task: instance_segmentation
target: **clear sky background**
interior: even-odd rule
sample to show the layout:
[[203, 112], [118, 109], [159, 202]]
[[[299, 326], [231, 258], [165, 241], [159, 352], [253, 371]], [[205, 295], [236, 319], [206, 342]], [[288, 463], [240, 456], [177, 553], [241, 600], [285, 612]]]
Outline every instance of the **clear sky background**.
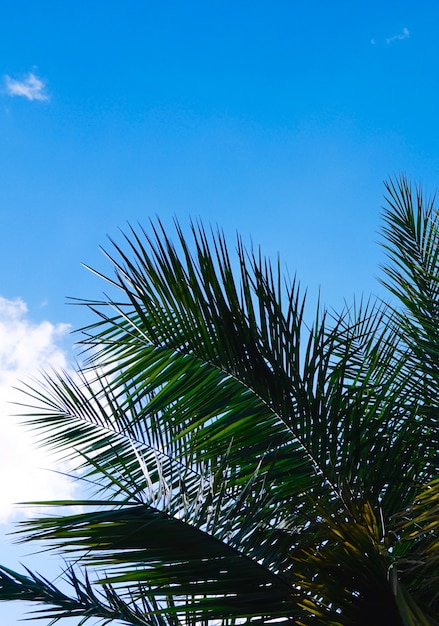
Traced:
[[[191, 217], [221, 226], [232, 243], [236, 230], [273, 258], [280, 252], [282, 262], [315, 296], [320, 288], [324, 304], [338, 308], [355, 294], [384, 294], [376, 279], [384, 256], [378, 244], [384, 179], [403, 172], [433, 193], [438, 183], [439, 6], [436, 0], [378, 2], [247, 0], [150, 2], [146, 0], [30, 1], [3, 2], [0, 11], [0, 472], [0, 562], [16, 568], [19, 551], [10, 548], [3, 536], [22, 513], [14, 512], [10, 502], [38, 497], [66, 497], [73, 489], [62, 479], [34, 469], [48, 464], [41, 454], [29, 452], [28, 439], [10, 416], [11, 385], [45, 365], [70, 366], [72, 341], [67, 331], [91, 320], [85, 310], [65, 305], [67, 296], [98, 298], [106, 286], [81, 267], [81, 263], [108, 270], [98, 245], [107, 247], [107, 234], [120, 241], [119, 229], [158, 215], [167, 225], [175, 215], [185, 227]], [[15, 624], [22, 610], [0, 605], [0, 624]], [[40, 557], [39, 570], [47, 572], [45, 560]]]

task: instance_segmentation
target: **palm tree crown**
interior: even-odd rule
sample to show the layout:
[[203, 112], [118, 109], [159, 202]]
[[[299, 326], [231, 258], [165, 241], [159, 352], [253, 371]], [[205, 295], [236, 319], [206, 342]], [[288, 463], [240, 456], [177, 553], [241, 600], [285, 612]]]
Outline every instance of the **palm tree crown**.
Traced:
[[62, 590], [38, 574], [0, 567], [0, 600], [24, 599], [42, 605], [38, 615], [56, 620], [76, 615], [81, 625], [90, 617], [136, 625], [275, 623], [305, 625], [439, 625], [439, 391], [439, 228], [434, 203], [402, 178], [388, 183], [383, 235], [388, 258], [384, 282], [399, 302], [397, 307], [367, 302], [336, 315], [319, 309], [310, 325], [305, 315], [305, 298], [295, 280], [291, 285], [259, 252], [245, 249], [239, 238], [233, 259], [221, 232], [208, 232], [199, 224], [192, 224], [191, 243], [176, 223], [176, 246], [159, 222], [151, 224], [151, 235], [133, 228], [125, 238], [125, 249], [112, 241], [113, 277], [105, 279], [119, 290], [120, 298], [86, 303], [97, 315], [96, 322], [82, 331], [89, 359], [75, 374], [47, 375], [41, 385], [27, 388], [28, 419], [44, 446], [62, 453], [93, 492], [89, 499], [46, 503], [62, 512], [23, 522], [19, 532], [23, 541], [39, 540], [61, 552], [69, 564], [64, 577], [68, 585]]

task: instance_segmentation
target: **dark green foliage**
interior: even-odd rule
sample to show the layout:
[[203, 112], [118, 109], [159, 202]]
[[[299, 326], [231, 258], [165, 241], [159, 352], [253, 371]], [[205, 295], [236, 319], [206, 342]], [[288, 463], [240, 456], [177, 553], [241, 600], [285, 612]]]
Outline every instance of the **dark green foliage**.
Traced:
[[177, 247], [159, 223], [151, 224], [151, 235], [132, 229], [125, 239], [125, 249], [114, 243], [109, 258], [115, 272], [109, 283], [120, 290], [121, 300], [87, 303], [97, 314], [97, 322], [84, 330], [83, 345], [90, 350], [87, 364], [76, 374], [47, 375], [41, 387], [28, 388], [28, 418], [43, 446], [61, 451], [95, 492], [91, 500], [47, 504], [83, 507], [81, 513], [46, 516], [21, 524], [22, 541], [39, 540], [59, 551], [71, 565], [66, 578], [73, 592], [70, 597], [36, 574], [23, 575], [0, 568], [0, 600], [27, 599], [46, 606], [39, 613], [56, 621], [67, 615], [133, 624], [265, 623], [333, 625], [439, 625], [439, 504], [438, 471], [439, 235], [433, 201], [426, 200], [403, 179], [389, 183], [384, 235], [390, 263], [385, 267], [387, 286], [400, 302], [397, 309], [369, 302], [335, 315], [319, 310], [311, 326], [306, 325], [305, 300], [296, 281], [291, 285], [259, 253], [245, 250], [239, 239], [233, 260], [221, 233], [207, 233], [200, 224], [193, 225], [191, 242], [176, 224]]

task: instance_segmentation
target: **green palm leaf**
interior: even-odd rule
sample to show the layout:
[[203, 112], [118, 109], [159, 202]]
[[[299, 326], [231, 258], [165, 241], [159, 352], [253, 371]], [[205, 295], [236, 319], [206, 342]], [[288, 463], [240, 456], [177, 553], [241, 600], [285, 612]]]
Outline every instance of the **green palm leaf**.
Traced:
[[[126, 623], [183, 623], [213, 622], [230, 623], [281, 621], [293, 624], [436, 624], [438, 615], [434, 584], [439, 578], [437, 528], [427, 516], [433, 500], [422, 491], [437, 475], [437, 372], [435, 360], [438, 240], [433, 208], [419, 196], [415, 205], [409, 188], [403, 180], [399, 186], [391, 185], [385, 232], [391, 263], [387, 269], [390, 288], [407, 309], [395, 310], [369, 302], [335, 315], [319, 309], [308, 326], [305, 300], [296, 281], [289, 285], [258, 251], [246, 250], [238, 238], [234, 258], [220, 232], [206, 232], [200, 224], [192, 225], [192, 242], [176, 223], [177, 246], [159, 223], [151, 224], [151, 234], [131, 229], [123, 247], [115, 243], [108, 257], [115, 271], [107, 282], [122, 295], [86, 304], [98, 315], [96, 322], [82, 331], [89, 360], [75, 375], [47, 374], [41, 386], [27, 387], [28, 420], [40, 442], [75, 465], [78, 476], [92, 489], [92, 499], [54, 505], [81, 505], [86, 512], [46, 516], [23, 523], [18, 536], [25, 541], [41, 540], [73, 563], [97, 571], [93, 583], [75, 584], [85, 595], [83, 612], [97, 585], [103, 589], [102, 604], [118, 610], [133, 606]], [[53, 605], [54, 616], [65, 616], [65, 598], [41, 592], [47, 582], [4, 571], [0, 598], [9, 599], [22, 588], [28, 599]]]

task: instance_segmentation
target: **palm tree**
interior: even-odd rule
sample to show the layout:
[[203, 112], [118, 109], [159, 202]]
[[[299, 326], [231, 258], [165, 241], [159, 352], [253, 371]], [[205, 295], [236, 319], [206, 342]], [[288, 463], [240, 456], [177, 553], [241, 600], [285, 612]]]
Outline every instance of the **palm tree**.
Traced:
[[151, 224], [151, 235], [132, 229], [125, 239], [125, 249], [113, 242], [111, 288], [118, 288], [121, 297], [86, 303], [97, 315], [95, 323], [85, 329], [82, 342], [88, 353], [86, 364], [73, 376], [66, 373], [47, 375], [41, 386], [27, 388], [28, 419], [43, 446], [63, 453], [92, 493], [87, 499], [46, 503], [60, 512], [22, 523], [19, 532], [23, 541], [38, 541], [59, 551], [67, 562], [62, 589], [34, 572], [20, 573], [0, 567], [0, 600], [28, 600], [40, 606], [38, 615], [54, 621], [75, 615], [82, 625], [90, 617], [136, 625], [279, 623], [303, 625], [439, 625], [439, 393], [439, 228], [434, 203], [402, 178], [387, 184], [387, 207], [384, 214], [384, 245], [388, 254], [384, 281], [399, 303], [395, 308], [379, 303], [362, 303], [337, 315], [319, 309], [308, 326], [304, 298], [296, 280], [291, 285], [258, 251], [246, 250], [239, 238], [233, 259], [222, 234], [193, 223], [191, 243], [176, 223], [176, 247], [159, 222]]

